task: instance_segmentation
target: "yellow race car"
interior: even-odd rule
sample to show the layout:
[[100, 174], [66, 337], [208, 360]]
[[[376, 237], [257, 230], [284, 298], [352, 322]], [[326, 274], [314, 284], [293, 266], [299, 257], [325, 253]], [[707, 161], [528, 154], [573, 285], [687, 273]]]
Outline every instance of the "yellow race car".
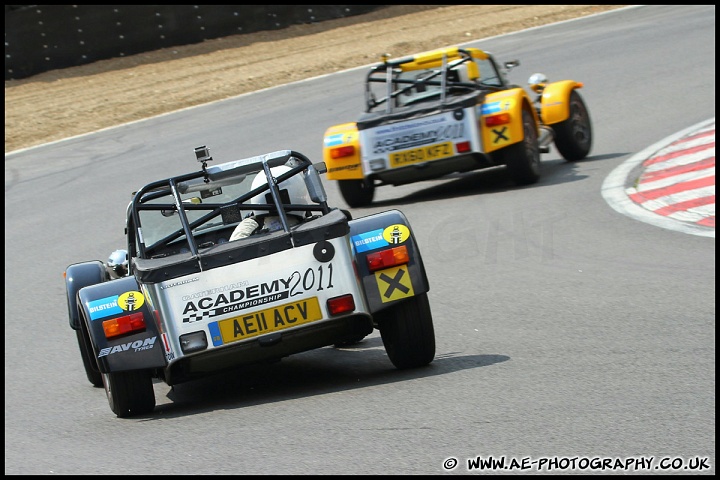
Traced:
[[537, 182], [540, 176], [540, 154], [549, 152], [552, 143], [565, 160], [573, 161], [585, 158], [591, 150], [592, 128], [587, 106], [578, 91], [584, 84], [573, 80], [549, 82], [543, 74], [533, 74], [529, 80], [531, 93], [507, 81], [505, 72], [518, 65], [518, 61], [505, 62], [503, 71], [489, 53], [476, 48], [449, 47], [392, 60], [384, 56], [381, 63], [371, 67], [365, 81], [366, 109], [357, 121], [336, 125], [327, 129], [324, 136], [323, 157], [328, 169], [326, 178], [338, 181], [342, 196], [350, 207], [362, 207], [372, 203], [376, 186], [399, 185], [437, 178], [452, 173], [505, 165], [511, 179], [520, 186]]

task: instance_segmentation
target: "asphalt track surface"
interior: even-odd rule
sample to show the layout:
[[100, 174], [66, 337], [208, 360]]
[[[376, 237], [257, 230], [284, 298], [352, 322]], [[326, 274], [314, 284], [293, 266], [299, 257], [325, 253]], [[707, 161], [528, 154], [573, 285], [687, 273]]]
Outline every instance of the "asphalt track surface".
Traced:
[[[140, 185], [196, 167], [193, 147], [206, 144], [219, 162], [290, 148], [318, 159], [324, 128], [357, 115], [365, 69], [341, 72], [11, 154], [5, 158], [5, 474], [293, 474], [634, 473], [715, 474], [715, 238], [664, 228], [616, 211], [604, 197], [608, 179], [629, 199], [646, 170], [641, 164], [702, 128], [682, 133], [715, 117], [715, 6], [645, 5], [468, 43], [495, 53], [502, 60], [521, 59], [510, 78], [519, 84], [535, 72], [582, 81], [596, 136], [590, 156], [579, 162], [566, 162], [554, 152], [544, 155], [539, 183], [522, 188], [512, 185], [502, 168], [377, 191], [377, 204], [351, 212], [355, 218], [396, 207], [407, 215], [420, 246], [428, 276], [437, 347], [436, 358], [427, 368], [399, 372], [392, 367], [376, 332], [352, 349], [323, 348], [268, 365], [171, 388], [155, 383], [156, 408], [153, 414], [118, 420], [108, 408], [105, 392], [88, 384], [68, 318], [62, 271], [71, 263], [104, 257], [124, 244], [123, 220], [130, 193]], [[521, 461], [556, 460], [555, 468], [469, 469], [466, 460], [478, 457]], [[564, 466], [570, 459], [611, 461], [613, 468], [573, 469]], [[335, 182], [324, 182], [331, 205], [344, 205]], [[674, 469], [657, 463], [669, 458], [681, 461]], [[648, 150], [633, 167], [628, 160]], [[655, 214], [683, 226], [691, 223]], [[693, 232], [715, 228], [692, 224]], [[614, 177], [622, 166], [629, 173]]]

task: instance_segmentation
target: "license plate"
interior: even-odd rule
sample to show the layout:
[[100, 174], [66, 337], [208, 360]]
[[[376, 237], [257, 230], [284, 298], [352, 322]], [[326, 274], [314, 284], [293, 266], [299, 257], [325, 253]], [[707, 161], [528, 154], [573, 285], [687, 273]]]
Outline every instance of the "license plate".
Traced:
[[[320, 320], [322, 315], [317, 297], [292, 302], [266, 309], [245, 314], [217, 322], [219, 330], [223, 343], [231, 343], [264, 334], [274, 332]], [[211, 331], [215, 330], [211, 326]]]
[[454, 155], [454, 150], [452, 142], [445, 142], [447, 143], [436, 144], [415, 149], [407, 150], [390, 154], [389, 161], [391, 168], [402, 167], [410, 164], [446, 158]]

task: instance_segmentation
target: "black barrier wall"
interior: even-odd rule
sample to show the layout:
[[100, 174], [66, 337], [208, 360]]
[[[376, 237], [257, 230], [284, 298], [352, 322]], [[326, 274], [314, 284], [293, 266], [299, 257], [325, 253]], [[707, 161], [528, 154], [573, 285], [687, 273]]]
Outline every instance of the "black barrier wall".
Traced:
[[20, 79], [51, 70], [82, 65], [105, 59], [131, 55], [163, 48], [196, 43], [225, 36], [286, 28], [294, 24], [306, 24], [366, 13], [384, 6], [369, 5], [112, 5], [5, 5], [5, 80]]

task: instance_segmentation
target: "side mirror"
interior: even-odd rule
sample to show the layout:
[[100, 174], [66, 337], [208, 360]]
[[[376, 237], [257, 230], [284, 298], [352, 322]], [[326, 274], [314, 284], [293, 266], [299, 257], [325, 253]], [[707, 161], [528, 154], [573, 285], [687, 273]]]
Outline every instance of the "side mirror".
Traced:
[[111, 279], [118, 279], [128, 275], [128, 267], [129, 263], [128, 252], [123, 249], [119, 249], [112, 252], [105, 264], [105, 268], [107, 273]]

